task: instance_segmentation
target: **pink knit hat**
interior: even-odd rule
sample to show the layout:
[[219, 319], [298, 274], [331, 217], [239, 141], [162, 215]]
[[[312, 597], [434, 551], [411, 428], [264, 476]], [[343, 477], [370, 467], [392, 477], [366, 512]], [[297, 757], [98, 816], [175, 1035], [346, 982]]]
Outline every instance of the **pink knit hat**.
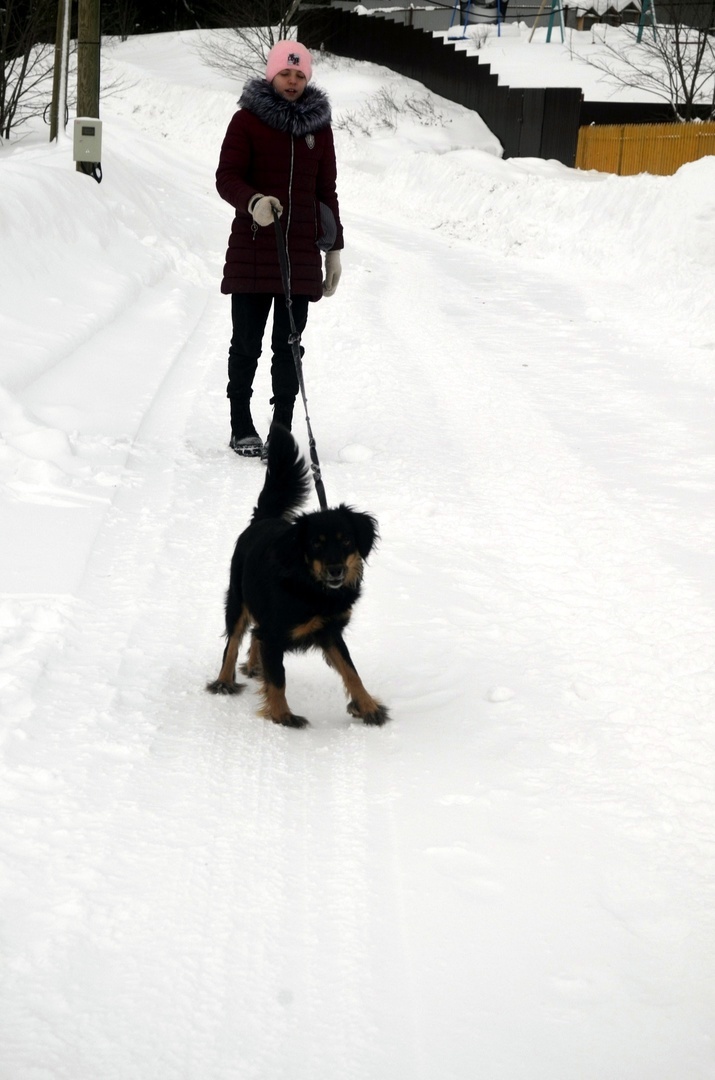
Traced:
[[266, 79], [270, 84], [277, 74], [286, 69], [293, 68], [305, 74], [306, 81], [310, 80], [312, 73], [312, 61], [309, 51], [300, 43], [296, 41], [283, 40], [276, 43], [271, 49], [267, 57], [266, 74]]

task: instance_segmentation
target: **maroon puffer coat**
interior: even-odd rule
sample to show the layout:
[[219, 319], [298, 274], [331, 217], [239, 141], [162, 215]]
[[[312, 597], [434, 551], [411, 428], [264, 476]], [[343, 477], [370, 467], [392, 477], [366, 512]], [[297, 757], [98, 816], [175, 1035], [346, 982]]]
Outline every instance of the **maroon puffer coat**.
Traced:
[[308, 296], [317, 301], [322, 295], [322, 255], [316, 244], [321, 235], [319, 201], [330, 207], [338, 226], [333, 250], [344, 247], [336, 189], [336, 165], [329, 100], [322, 90], [309, 84], [296, 102], [284, 100], [265, 79], [252, 79], [247, 83], [223, 141], [215, 183], [220, 196], [236, 209], [228, 246], [221, 288], [222, 293], [284, 293], [274, 226], [257, 227], [247, 209], [250, 199], [257, 193], [276, 196], [284, 209], [280, 220], [289, 256], [291, 294]]

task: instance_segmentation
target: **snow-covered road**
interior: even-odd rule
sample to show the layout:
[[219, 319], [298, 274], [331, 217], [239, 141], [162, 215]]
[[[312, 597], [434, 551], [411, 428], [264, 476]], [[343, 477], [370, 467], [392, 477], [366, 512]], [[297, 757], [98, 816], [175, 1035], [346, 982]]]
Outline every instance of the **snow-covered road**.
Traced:
[[[2, 384], [3, 576], [1, 588], [3, 986], [0, 992], [0, 1077], [9, 1080], [470, 1080], [712, 1080], [713, 861], [714, 683], [712, 320], [705, 311], [689, 324], [676, 303], [628, 272], [642, 237], [625, 235], [622, 260], [610, 261], [623, 221], [587, 238], [578, 181], [559, 166], [505, 164], [478, 150], [412, 152], [426, 132], [339, 142], [347, 250], [339, 293], [314, 309], [305, 335], [307, 391], [328, 497], [375, 513], [382, 533], [350, 631], [350, 647], [367, 687], [390, 705], [393, 723], [368, 730], [348, 718], [338, 679], [314, 656], [288, 660], [291, 702], [313, 722], [305, 731], [277, 729], [257, 717], [254, 691], [229, 700], [204, 694], [221, 658], [222, 600], [233, 540], [247, 520], [263, 477], [261, 465], [228, 455], [224, 373], [229, 306], [216, 290], [230, 215], [211, 190], [213, 159], [233, 98], [196, 88], [211, 76], [196, 64], [193, 89], [169, 78], [164, 66], [188, 37], [161, 36], [116, 48], [115, 65], [143, 63], [148, 78], [106, 109], [116, 128], [100, 190], [58, 168], [56, 155], [31, 147], [2, 162], [16, 204], [54, 202], [43, 237], [28, 240], [2, 222], [18, 260], [2, 282], [18, 299], [0, 310], [16, 344]], [[451, 162], [460, 180], [469, 166], [482, 215], [438, 221]], [[317, 75], [343, 99], [386, 77], [381, 69], [331, 63]], [[624, 188], [582, 179], [606, 214], [632, 191], [634, 214], [657, 185], [646, 176]], [[700, 163], [703, 193], [692, 214], [715, 230], [711, 163]], [[534, 209], [554, 201], [574, 214], [571, 250], [562, 217], [535, 222]], [[183, 105], [204, 117], [200, 142], [185, 145]], [[507, 236], [523, 224], [524, 250], [499, 251], [497, 213]], [[265, 362], [256, 387], [257, 418], [265, 427], [269, 395]], [[49, 254], [40, 269], [31, 260], [43, 240]]]

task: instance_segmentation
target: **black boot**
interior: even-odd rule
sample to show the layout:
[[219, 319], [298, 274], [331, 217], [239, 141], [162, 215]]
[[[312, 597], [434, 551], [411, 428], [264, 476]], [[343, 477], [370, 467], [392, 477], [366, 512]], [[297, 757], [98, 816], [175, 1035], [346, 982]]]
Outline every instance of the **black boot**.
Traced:
[[[279, 424], [290, 431], [292, 423], [294, 404], [295, 399], [291, 398], [272, 398], [271, 402], [274, 406], [272, 422]], [[267, 462], [270, 434], [264, 444], [261, 453], [261, 461]]]
[[230, 401], [231, 415], [231, 433], [230, 446], [239, 456], [254, 457], [260, 456], [263, 448], [263, 444], [255, 429], [252, 419], [250, 408], [250, 397], [242, 398], [231, 397]]
[[270, 400], [274, 407], [272, 422], [280, 424], [289, 431], [291, 430], [295, 398], [274, 398]]

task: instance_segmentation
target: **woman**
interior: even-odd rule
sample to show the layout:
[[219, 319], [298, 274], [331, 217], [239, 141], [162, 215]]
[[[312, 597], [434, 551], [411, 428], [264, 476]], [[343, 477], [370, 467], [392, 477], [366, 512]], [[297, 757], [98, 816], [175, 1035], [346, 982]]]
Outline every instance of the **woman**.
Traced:
[[[279, 41], [268, 53], [265, 77], [248, 80], [223, 142], [216, 177], [217, 191], [236, 210], [228, 245], [221, 290], [231, 295], [233, 334], [229, 351], [227, 392], [231, 411], [231, 448], [241, 456], [260, 456], [264, 446], [253, 424], [250, 407], [252, 387], [269, 312], [273, 306], [272, 359], [273, 420], [290, 429], [298, 382], [289, 336], [290, 326], [281, 275], [273, 211], [277, 210], [287, 249], [292, 312], [298, 333], [302, 333], [307, 320], [309, 302], [334, 294], [340, 277], [340, 256], [343, 240], [336, 189], [336, 165], [329, 99], [322, 90], [311, 84], [312, 63], [309, 51], [297, 41]], [[326, 250], [324, 280], [322, 275], [321, 248]]]

